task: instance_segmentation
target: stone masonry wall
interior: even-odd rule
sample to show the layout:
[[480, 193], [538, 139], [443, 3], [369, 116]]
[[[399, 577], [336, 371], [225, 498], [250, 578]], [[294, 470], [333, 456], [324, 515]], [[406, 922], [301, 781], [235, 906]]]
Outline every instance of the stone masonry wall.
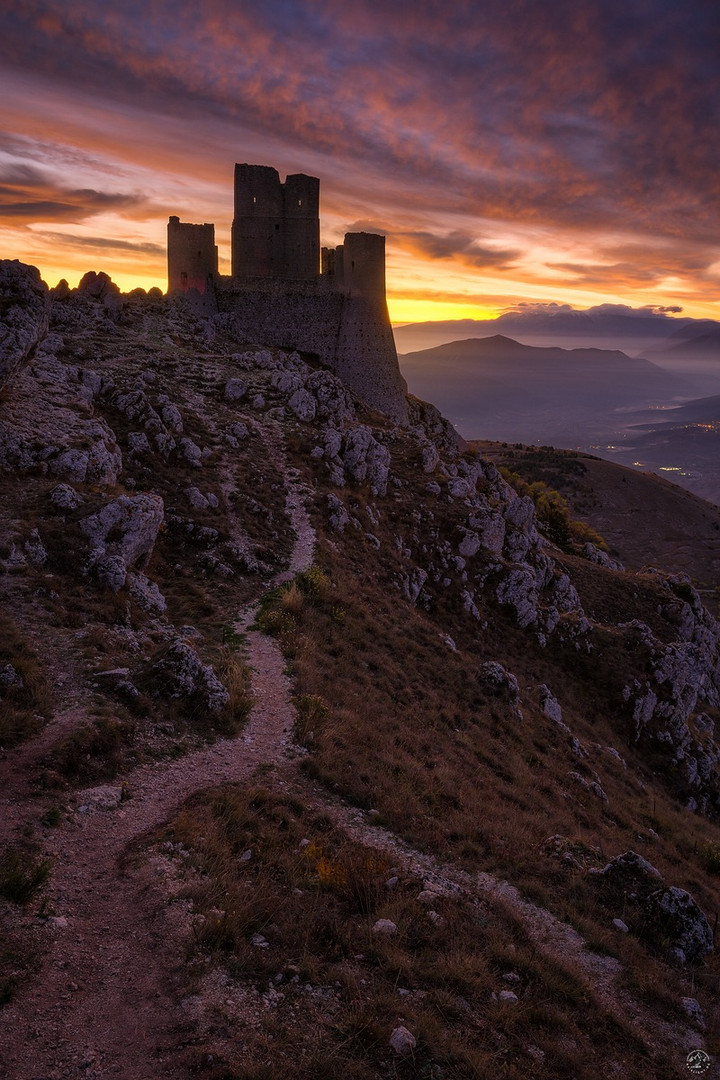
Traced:
[[360, 297], [353, 297], [331, 290], [327, 282], [320, 278], [313, 282], [256, 282], [246, 287], [228, 278], [215, 283], [218, 311], [232, 314], [235, 333], [247, 335], [248, 341], [313, 353], [367, 404], [403, 423], [407, 422], [406, 385], [400, 373], [394, 341], [386, 307]]

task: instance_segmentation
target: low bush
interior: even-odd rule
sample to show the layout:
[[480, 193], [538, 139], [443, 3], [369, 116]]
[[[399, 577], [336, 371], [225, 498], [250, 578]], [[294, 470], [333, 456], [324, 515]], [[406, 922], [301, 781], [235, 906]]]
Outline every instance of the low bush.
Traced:
[[48, 860], [40, 859], [29, 851], [16, 847], [9, 847], [0, 856], [0, 896], [16, 904], [25, 906], [33, 899], [49, 877], [51, 865]]

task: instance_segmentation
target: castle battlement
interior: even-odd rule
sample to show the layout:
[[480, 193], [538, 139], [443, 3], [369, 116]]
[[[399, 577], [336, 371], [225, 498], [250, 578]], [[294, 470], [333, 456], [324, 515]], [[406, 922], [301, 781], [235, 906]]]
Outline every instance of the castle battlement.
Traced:
[[248, 341], [312, 353], [369, 404], [401, 420], [407, 419], [406, 386], [400, 373], [386, 301], [385, 280], [385, 236], [368, 233], [348, 233], [339, 247], [319, 249], [319, 179], [301, 174], [289, 175], [282, 184], [276, 168], [236, 163], [234, 181], [234, 218], [232, 228], [232, 275], [219, 275], [213, 224], [186, 224], [171, 216], [168, 226], [168, 291], [202, 296], [205, 310], [231, 313], [234, 329]]

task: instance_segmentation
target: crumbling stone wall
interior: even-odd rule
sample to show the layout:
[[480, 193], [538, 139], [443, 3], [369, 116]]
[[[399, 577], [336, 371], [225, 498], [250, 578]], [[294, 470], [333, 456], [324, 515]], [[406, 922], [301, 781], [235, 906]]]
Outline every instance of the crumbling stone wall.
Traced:
[[213, 224], [194, 224], [181, 222], [177, 216], [170, 216], [168, 224], [168, 292], [195, 290], [202, 295], [206, 293], [208, 280], [217, 277], [218, 269], [218, 253], [215, 241]]

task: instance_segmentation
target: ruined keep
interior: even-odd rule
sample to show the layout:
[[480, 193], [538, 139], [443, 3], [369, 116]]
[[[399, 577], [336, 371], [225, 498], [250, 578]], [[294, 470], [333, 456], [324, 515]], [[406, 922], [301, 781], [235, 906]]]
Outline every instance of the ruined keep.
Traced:
[[236, 280], [259, 278], [294, 280], [314, 280], [318, 275], [320, 263], [319, 203], [319, 179], [301, 174], [290, 175], [281, 183], [277, 171], [272, 167], [235, 164], [234, 204], [232, 232], [232, 275]]
[[266, 166], [236, 164], [232, 237], [232, 276], [219, 275], [213, 225], [186, 224], [171, 216], [168, 227], [168, 291], [202, 298], [203, 312], [225, 314], [234, 332], [249, 343], [259, 343], [311, 353], [370, 405], [403, 422], [407, 421], [406, 385], [400, 373], [385, 295], [385, 236], [367, 233], [347, 233], [342, 246], [320, 249], [319, 216], [319, 179], [301, 174], [289, 175], [282, 184], [276, 169]]

